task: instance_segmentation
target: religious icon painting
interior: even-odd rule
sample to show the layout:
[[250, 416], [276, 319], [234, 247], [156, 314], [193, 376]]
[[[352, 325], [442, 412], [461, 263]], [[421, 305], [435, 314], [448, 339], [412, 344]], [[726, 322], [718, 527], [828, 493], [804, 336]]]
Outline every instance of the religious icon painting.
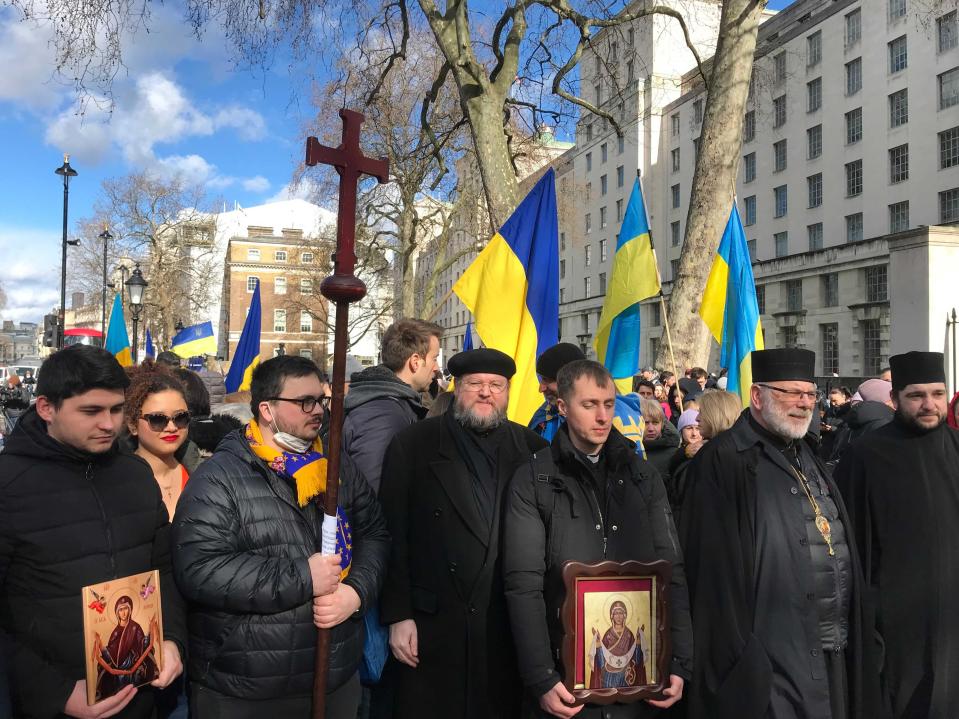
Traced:
[[668, 685], [670, 653], [668, 626], [668, 589], [671, 572], [670, 562], [660, 561], [651, 563], [606, 561], [598, 564], [568, 562], [562, 567], [566, 596], [562, 609], [564, 632], [562, 651], [565, 687], [576, 697], [578, 705], [587, 702], [599, 704], [624, 703], [650, 698], [662, 698], [662, 692]]
[[91, 705], [115, 694], [128, 685], [141, 686], [158, 678], [162, 664], [162, 616], [158, 570], [143, 573], [84, 587], [82, 591], [87, 700]]

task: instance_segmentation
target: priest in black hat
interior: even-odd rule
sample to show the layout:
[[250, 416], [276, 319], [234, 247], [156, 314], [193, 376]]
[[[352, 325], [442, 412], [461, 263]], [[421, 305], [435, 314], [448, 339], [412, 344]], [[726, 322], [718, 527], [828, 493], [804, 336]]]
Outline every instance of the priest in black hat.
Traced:
[[690, 466], [682, 530], [695, 639], [694, 677], [689, 686], [691, 718], [700, 719], [873, 719], [878, 695], [878, 670], [871, 669], [872, 623], [865, 615], [861, 577], [843, 503], [827, 471], [805, 440], [817, 403], [813, 352], [802, 349], [774, 349], [753, 352], [750, 403], [731, 429], [718, 435], [700, 450]]
[[580, 347], [570, 343], [559, 343], [544, 351], [536, 360], [536, 371], [540, 381], [539, 390], [544, 396], [545, 402], [534, 414], [528, 426], [548, 442], [552, 441], [564, 420], [557, 407], [558, 394], [556, 378], [563, 367], [572, 362], [587, 359]]
[[398, 433], [387, 449], [379, 494], [392, 539], [392, 551], [381, 601], [381, 622], [390, 625], [390, 647], [399, 664], [394, 705], [394, 717], [424, 719], [504, 719], [518, 716], [522, 692], [503, 588], [499, 545], [505, 488], [514, 471], [547, 443], [532, 431], [506, 419], [510, 380], [516, 370], [514, 360], [500, 351], [484, 348], [458, 353], [449, 360], [448, 368], [455, 378], [453, 407], [446, 414], [424, 420]]
[[836, 470], [836, 479], [849, 510], [868, 586], [874, 599], [879, 631], [885, 644], [883, 683], [896, 718], [952, 719], [959, 716], [959, 432], [947, 425], [947, 400], [943, 354], [937, 352], [914, 352], [891, 356], [893, 421], [849, 446]]

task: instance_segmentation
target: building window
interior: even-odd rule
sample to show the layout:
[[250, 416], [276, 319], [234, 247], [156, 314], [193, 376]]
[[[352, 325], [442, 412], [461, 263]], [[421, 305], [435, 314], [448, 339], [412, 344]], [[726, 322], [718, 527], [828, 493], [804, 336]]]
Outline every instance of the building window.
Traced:
[[889, 71], [891, 75], [906, 69], [908, 63], [907, 46], [907, 37], [904, 35], [888, 43], [889, 53]]
[[845, 48], [849, 48], [857, 44], [861, 38], [861, 12], [859, 8], [845, 15]]
[[566, 237], [565, 232], [560, 232], [560, 250], [565, 252], [566, 248]]
[[744, 226], [750, 226], [756, 223], [757, 212], [756, 195], [745, 197], [744, 200]]
[[313, 319], [312, 315], [308, 312], [301, 312], [300, 319], [300, 333], [309, 333], [313, 331]]
[[701, 139], [702, 138], [698, 137], [693, 140], [694, 150], [694, 163], [697, 162], [699, 157], [701, 144]]
[[635, 77], [634, 66], [634, 61], [630, 59], [627, 63], [627, 82], [630, 83], [634, 82]]
[[747, 241], [747, 249], [751, 264], [752, 263], [756, 262], [757, 243], [756, 239], [751, 239]]
[[591, 199], [592, 193], [592, 182], [587, 182], [585, 186], [585, 198], [588, 203]]
[[661, 305], [657, 301], [649, 305], [650, 327], [659, 327], [661, 324]]
[[939, 142], [940, 166], [940, 170], [959, 165], [959, 126], [938, 133]]
[[959, 188], [954, 188], [939, 193], [940, 217], [941, 224], [953, 223], [959, 221]]
[[778, 258], [784, 257], [788, 255], [788, 232], [780, 232], [774, 234], [775, 256]]
[[601, 105], [603, 101], [602, 94], [602, 88], [601, 84], [595, 84], [594, 87], [594, 91], [595, 101], [597, 106]]
[[[625, 147], [625, 136], [618, 136], [618, 154], [623, 154]], [[624, 115], [625, 118], [625, 112]]]
[[909, 153], [908, 144], [904, 144], [896, 147], [889, 150], [890, 182], [893, 184], [907, 180], [909, 177]]
[[601, 196], [605, 196], [608, 190], [607, 175], [602, 175], [600, 179]]
[[283, 250], [277, 250], [274, 254], [274, 258], [275, 262], [282, 263], [287, 262], [287, 252]]
[[766, 310], [765, 304], [766, 306], [765, 297], [766, 299], [765, 286], [763, 285], [759, 285], [755, 286], [757, 302], [757, 306], [759, 314], [765, 314]]
[[703, 119], [703, 99], [699, 99], [693, 102], [693, 120], [695, 124], [701, 124]]
[[624, 185], [624, 166], [617, 166], [617, 187], [621, 189]]
[[939, 107], [940, 110], [959, 104], [959, 67], [938, 75]]
[[777, 172], [784, 171], [787, 166], [787, 139], [783, 139], [773, 144], [774, 156], [774, 170]]
[[679, 221], [675, 221], [670, 224], [671, 238], [671, 246], [679, 246], [681, 238], [681, 224]]
[[591, 213], [586, 213], [584, 218], [585, 226], [585, 232], [588, 233], [591, 231]]
[[603, 273], [599, 273], [599, 295], [606, 295], [606, 278], [607, 276], [605, 272], [601, 272]]
[[756, 177], [756, 156], [754, 152], [744, 156], [744, 182], [747, 183], [754, 181]]
[[791, 312], [799, 311], [803, 309], [802, 284], [802, 279], [794, 279], [785, 281], [787, 301], [787, 310]]
[[822, 105], [822, 78], [817, 78], [807, 83], [807, 112], [814, 112], [820, 109]]
[[604, 239], [599, 241], [600, 253], [600, 262], [606, 262], [608, 258], [608, 240]]
[[877, 265], [865, 268], [866, 292], [866, 302], [875, 302], [888, 301], [887, 265]]
[[585, 247], [584, 262], [584, 267], [591, 267], [591, 255], [592, 257], [591, 249], [591, 245], [587, 244]]
[[675, 148], [671, 150], [672, 172], [679, 172], [681, 167], [680, 160], [680, 148]]
[[881, 358], [881, 338], [879, 320], [877, 319], [861, 320], [864, 366], [863, 364], [864, 375], [868, 377], [873, 377], [878, 376], [882, 365]]
[[786, 99], [786, 95], [782, 95], [774, 99], [774, 128], [778, 128], [782, 126], [786, 123], [787, 116]]
[[846, 78], [846, 95], [850, 96], [854, 95], [860, 91], [862, 86], [862, 62], [861, 58], [857, 58], [845, 64]]
[[584, 279], [584, 298], [588, 298], [592, 296], [591, 293], [591, 278], [587, 276]]
[[600, 208], [600, 229], [604, 229], [607, 224], [607, 209], [605, 206]]
[[559, 295], [559, 300], [560, 304], [565, 303], [565, 288], [560, 288]]
[[587, 172], [591, 171], [592, 167], [592, 156], [591, 152], [587, 152], [585, 158], [586, 156], [586, 170]]
[[854, 213], [845, 217], [846, 229], [846, 242], [849, 243], [860, 241], [863, 239], [863, 213]]
[[755, 111], [751, 110], [745, 113], [744, 119], [743, 142], [750, 142], [754, 140], [755, 136]]
[[561, 258], [560, 263], [560, 280], [565, 279], [566, 273], [566, 260]]
[[954, 10], [937, 19], [938, 49], [940, 53], [947, 51], [957, 46], [957, 38], [959, 38], [959, 26], [957, 26], [957, 11]]
[[274, 325], [273, 332], [286, 332], [286, 309], [274, 309]]
[[779, 218], [785, 216], [788, 210], [787, 189], [787, 185], [782, 185], [774, 188], [774, 202], [775, 208], [774, 217]]
[[780, 84], [784, 82], [786, 78], [786, 52], [781, 52], [773, 57], [774, 63], [774, 79], [777, 84]]
[[903, 89], [889, 95], [890, 126], [894, 128], [902, 125], [908, 123], [908, 89]]
[[616, 202], [616, 219], [617, 223], [622, 222], [623, 216], [623, 200], [619, 198]]
[[889, 0], [889, 19], [893, 20], [904, 17], [906, 13], [906, 0]]
[[889, 205], [889, 211], [890, 233], [895, 233], [904, 231], [909, 228], [909, 201], [902, 201]]
[[313, 290], [313, 283], [311, 279], [304, 278], [300, 280], [300, 292], [303, 294], [311, 294]]
[[301, 255], [301, 263], [306, 264], [312, 264], [314, 260], [314, 254], [311, 252], [303, 252]]
[[859, 142], [862, 138], [862, 108], [856, 108], [846, 113], [845, 112], [846, 128], [846, 144], [852, 144]]
[[839, 305], [838, 296], [838, 273], [827, 273], [822, 276], [823, 307], [835, 307]]
[[838, 323], [830, 323], [820, 325], [820, 331], [822, 343], [822, 371], [824, 375], [829, 375], [838, 374], [839, 367], [838, 330]]
[[822, 36], [820, 30], [807, 37], [807, 68], [816, 66], [821, 62], [822, 56]]
[[846, 180], [846, 197], [852, 197], [857, 196], [862, 193], [863, 184], [862, 169], [862, 159], [845, 164]]
[[601, 152], [601, 163], [604, 164], [607, 162], [608, 156], [608, 152], [607, 143], [603, 143], [600, 148]]
[[247, 252], [247, 261], [259, 261], [261, 256], [260, 249], [249, 248]]
[[248, 293], [253, 293], [255, 290], [259, 281], [259, 278], [254, 276], [248, 276], [246, 285]]
[[585, 138], [587, 142], [592, 141], [593, 137], [593, 128], [592, 123], [587, 123], [585, 126]]
[[678, 113], [674, 113], [674, 114], [670, 116], [671, 130], [671, 137], [678, 137], [680, 134], [680, 117]]
[[818, 125], [811, 128], [807, 129], [807, 159], [811, 160], [820, 157], [822, 153], [822, 125]]
[[279, 295], [285, 295], [287, 292], [287, 281], [285, 277], [276, 277], [274, 280], [274, 294]]
[[816, 251], [822, 249], [823, 245], [823, 225], [821, 222], [807, 226], [808, 246], [810, 251]]
[[680, 195], [680, 185], [676, 184], [671, 187], [671, 196], [672, 208], [676, 209], [680, 207], [681, 202]]
[[675, 282], [678, 278], [680, 261], [678, 259], [670, 260], [671, 279]]

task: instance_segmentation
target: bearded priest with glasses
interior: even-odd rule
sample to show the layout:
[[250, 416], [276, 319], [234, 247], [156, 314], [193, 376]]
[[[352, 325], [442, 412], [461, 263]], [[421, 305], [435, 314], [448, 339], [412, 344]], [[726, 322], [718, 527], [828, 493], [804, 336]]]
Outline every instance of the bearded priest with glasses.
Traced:
[[381, 622], [390, 625], [390, 647], [398, 662], [394, 715], [398, 719], [503, 719], [518, 716], [522, 692], [510, 630], [501, 572], [501, 521], [506, 487], [515, 470], [547, 442], [530, 430], [505, 418], [509, 397], [509, 381], [517, 369], [512, 358], [494, 349], [485, 348], [456, 353], [447, 366], [455, 378], [455, 404], [443, 415], [426, 419], [399, 432], [390, 443], [384, 460], [380, 498], [391, 536], [391, 555], [381, 603]]
[[862, 574], [846, 509], [827, 470], [805, 439], [816, 407], [815, 353], [802, 349], [771, 349], [751, 353], [752, 375], [749, 404], [733, 427], [707, 443], [690, 465], [682, 533], [695, 639], [694, 677], [689, 686], [690, 716], [696, 719], [836, 719], [881, 717], [876, 707], [879, 691], [872, 617], [864, 595]]

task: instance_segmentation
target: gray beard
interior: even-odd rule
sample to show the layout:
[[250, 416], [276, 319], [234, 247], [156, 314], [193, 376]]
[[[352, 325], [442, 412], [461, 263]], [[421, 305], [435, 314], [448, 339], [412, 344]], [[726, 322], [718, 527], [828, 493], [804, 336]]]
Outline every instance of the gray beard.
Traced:
[[493, 414], [487, 417], [481, 417], [475, 414], [471, 408], [463, 408], [458, 401], [454, 403], [453, 412], [454, 417], [464, 428], [478, 432], [487, 432], [500, 426], [506, 419], [506, 415], [505, 411], [496, 408]]
[[792, 440], [802, 439], [808, 431], [812, 417], [812, 413], [800, 429], [797, 426], [797, 419], [789, 417], [785, 412], [781, 412], [773, 406], [767, 404], [761, 411], [761, 415], [769, 430], [773, 433], [785, 439]]

